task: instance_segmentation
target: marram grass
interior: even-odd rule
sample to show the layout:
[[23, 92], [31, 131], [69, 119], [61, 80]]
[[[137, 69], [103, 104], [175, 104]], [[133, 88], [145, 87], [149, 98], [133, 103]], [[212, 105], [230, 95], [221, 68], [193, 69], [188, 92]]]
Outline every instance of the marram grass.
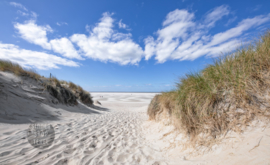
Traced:
[[270, 110], [270, 103], [268, 99], [270, 88], [270, 30], [259, 39], [254, 44], [250, 44], [248, 47], [237, 50], [233, 53], [220, 58], [215, 59], [214, 63], [208, 66], [200, 72], [188, 74], [177, 83], [177, 89], [173, 91], [163, 93], [155, 97], [152, 101], [148, 109], [148, 114], [151, 119], [157, 119], [157, 114], [164, 112], [168, 113], [170, 117], [177, 129], [185, 133], [191, 140], [197, 138], [204, 133], [209, 139], [214, 139], [218, 136], [224, 134], [229, 130], [238, 131], [242, 131], [251, 121], [257, 117], [262, 117], [269, 120]]
[[[63, 80], [60, 81], [55, 77], [54, 76], [50, 78], [44, 78], [43, 76], [43, 79], [47, 79], [49, 81], [44, 81], [45, 84], [42, 85], [48, 86], [49, 85], [54, 88], [58, 86], [58, 87], [62, 87], [66, 88], [65, 86], [67, 86], [67, 89], [65, 90], [71, 90], [73, 94], [78, 96], [84, 104], [92, 104], [92, 98], [89, 92], [83, 90], [83, 88], [78, 85], [74, 84], [73, 82], [69, 82], [69, 83]], [[32, 78], [38, 81], [42, 76], [41, 76], [34, 70], [30, 69], [26, 69], [22, 67], [18, 64], [5, 60], [1, 60], [0, 58], [0, 71], [12, 72], [13, 73], [18, 76], [24, 76]]]

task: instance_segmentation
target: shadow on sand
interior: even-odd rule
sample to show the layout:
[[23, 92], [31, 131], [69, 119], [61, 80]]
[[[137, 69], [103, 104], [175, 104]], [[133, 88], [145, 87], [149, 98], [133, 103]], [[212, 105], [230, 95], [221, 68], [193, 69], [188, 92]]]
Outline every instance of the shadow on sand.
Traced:
[[90, 107], [96, 110], [101, 111], [109, 111], [109, 109], [108, 108], [100, 107], [95, 105], [91, 105]]
[[[2, 108], [0, 104], [0, 123], [17, 124], [23, 124], [39, 122], [46, 121], [55, 121], [60, 120], [61, 116], [65, 115], [68, 113], [66, 112], [72, 113], [93, 114], [102, 114], [102, 112], [110, 111], [109, 110], [109, 109], [93, 105], [89, 106], [79, 103], [78, 105], [70, 106], [62, 104], [38, 104], [32, 103], [31, 106], [27, 107], [27, 109], [24, 108], [26, 107], [20, 107], [20, 109], [12, 110], [8, 108], [3, 107]], [[71, 115], [73, 114], [69, 114], [67, 115]], [[0, 103], [1, 105], [1, 100]]]

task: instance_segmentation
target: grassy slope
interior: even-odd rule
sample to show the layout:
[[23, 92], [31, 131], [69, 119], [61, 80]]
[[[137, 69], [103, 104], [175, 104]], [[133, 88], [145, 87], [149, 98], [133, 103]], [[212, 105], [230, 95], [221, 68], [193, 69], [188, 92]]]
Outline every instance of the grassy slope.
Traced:
[[[18, 76], [26, 76], [35, 79], [36, 81], [41, 80], [43, 84], [45, 89], [49, 90], [49, 92], [61, 102], [64, 103], [70, 103], [75, 104], [77, 103], [76, 98], [79, 98], [83, 103], [87, 105], [91, 105], [93, 103], [92, 98], [89, 92], [86, 91], [81, 87], [71, 82], [61, 81], [60, 81], [55, 77], [49, 78], [45, 78], [41, 76], [33, 70], [28, 70], [23, 68], [19, 65], [8, 61], [2, 60], [0, 60], [0, 71], [8, 71], [13, 73], [17, 75]], [[73, 102], [68, 102], [65, 100], [70, 100], [73, 99]], [[67, 96], [62, 96], [65, 95]], [[65, 101], [62, 100], [64, 99]]]
[[207, 138], [199, 139], [205, 141], [217, 138], [216, 137], [225, 133], [229, 130], [237, 131], [241, 131], [256, 117], [264, 117], [264, 119], [269, 119], [270, 111], [269, 101], [267, 98], [270, 87], [270, 33], [268, 30], [255, 44], [251, 44], [248, 48], [244, 48], [222, 58], [216, 59], [213, 65], [209, 65], [205, 69], [198, 73], [187, 74], [186, 77], [181, 79], [177, 86], [177, 90], [169, 92], [163, 93], [153, 99], [148, 109], [148, 114], [151, 119], [156, 119], [158, 114], [164, 111], [168, 113], [173, 124], [181, 131], [194, 140], [200, 138], [203, 133]]

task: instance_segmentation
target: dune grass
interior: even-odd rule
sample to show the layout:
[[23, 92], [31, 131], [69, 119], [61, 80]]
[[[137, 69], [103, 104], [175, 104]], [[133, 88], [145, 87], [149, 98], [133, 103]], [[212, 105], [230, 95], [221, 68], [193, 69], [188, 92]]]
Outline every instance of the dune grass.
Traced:
[[[85, 104], [90, 105], [93, 103], [92, 98], [89, 92], [85, 91], [83, 88], [78, 85], [77, 85], [72, 82], [68, 82], [63, 80], [59, 80], [54, 76], [50, 77], [52, 78], [44, 78], [43, 76], [43, 79], [47, 79], [47, 81], [42, 82], [46, 84], [43, 84], [47, 90], [50, 89], [50, 91], [55, 91], [50, 93], [59, 99], [61, 97], [58, 95], [64, 95], [59, 91], [64, 91], [56, 88], [65, 88], [66, 93], [70, 94], [68, 95], [73, 95], [78, 98]], [[6, 60], [1, 60], [0, 58], [0, 71], [6, 71], [11, 72], [18, 76], [26, 76], [32, 78], [36, 80], [40, 80], [41, 76], [34, 70], [22, 68], [20, 65]], [[64, 86], [67, 85], [67, 87]]]
[[263, 117], [269, 120], [270, 110], [270, 106], [269, 101], [266, 96], [269, 95], [270, 87], [270, 31], [267, 31], [263, 36], [254, 43], [249, 45], [248, 47], [242, 48], [229, 55], [215, 59], [213, 64], [209, 65], [200, 72], [188, 74], [177, 83], [177, 89], [170, 92], [165, 92], [153, 99], [148, 109], [148, 114], [151, 119], [155, 119], [157, 114], [164, 111], [168, 112], [175, 126], [180, 130], [184, 132], [192, 139], [196, 139], [201, 134], [208, 134], [210, 139], [214, 139], [218, 136], [223, 134], [229, 130], [240, 131], [252, 121], [256, 117]]
[[8, 71], [13, 73], [17, 75], [18, 76], [26, 76], [36, 79], [36, 80], [40, 78], [41, 77], [38, 73], [37, 74], [35, 70], [28, 69], [28, 70], [21, 67], [19, 64], [13, 63], [9, 61], [4, 60], [0, 60], [0, 71]]

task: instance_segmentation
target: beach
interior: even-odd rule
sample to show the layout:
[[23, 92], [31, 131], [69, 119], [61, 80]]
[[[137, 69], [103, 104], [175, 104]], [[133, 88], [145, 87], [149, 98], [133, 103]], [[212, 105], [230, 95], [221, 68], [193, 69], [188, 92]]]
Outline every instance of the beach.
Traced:
[[[0, 77], [1, 90], [0, 143], [0, 164], [8, 165], [11, 164], [56, 164], [54, 165], [66, 164], [72, 165], [83, 164], [99, 165], [122, 164], [160, 165], [195, 164], [266, 164], [270, 162], [269, 156], [270, 150], [270, 129], [268, 125], [260, 121], [255, 121], [241, 134], [233, 132], [228, 132], [223, 140], [218, 142], [211, 148], [188, 148], [185, 139], [175, 129], [172, 125], [150, 120], [147, 114], [147, 110], [152, 98], [159, 93], [107, 93], [103, 92], [99, 93], [91, 92], [94, 103], [92, 106], [86, 106], [80, 102], [76, 105], [71, 106], [62, 104], [55, 104], [49, 94], [40, 90], [42, 87], [34, 81], [28, 78], [17, 77], [10, 73], [1, 72]], [[51, 125], [53, 128], [53, 139], [52, 143], [46, 146], [38, 147], [34, 146], [29, 138], [29, 130], [33, 124], [46, 125]]]
[[[162, 157], [160, 152], [157, 152], [147, 144], [142, 133], [142, 123], [147, 120], [146, 111], [149, 103], [156, 93], [92, 93], [93, 100], [98, 100], [102, 105], [95, 105], [88, 107], [79, 102], [77, 106], [69, 106], [61, 104], [54, 104], [49, 101], [52, 97], [39, 91], [40, 86], [29, 79], [23, 79], [12, 74], [1, 72], [1, 85], [3, 85], [1, 97], [7, 96], [1, 100], [2, 113], [4, 109], [6, 114], [1, 113], [0, 134], [0, 164], [77, 164], [152, 164], [165, 162]], [[33, 123], [53, 126], [55, 134], [54, 141], [49, 147], [41, 149], [33, 147], [28, 140], [27, 132], [29, 128]]]

